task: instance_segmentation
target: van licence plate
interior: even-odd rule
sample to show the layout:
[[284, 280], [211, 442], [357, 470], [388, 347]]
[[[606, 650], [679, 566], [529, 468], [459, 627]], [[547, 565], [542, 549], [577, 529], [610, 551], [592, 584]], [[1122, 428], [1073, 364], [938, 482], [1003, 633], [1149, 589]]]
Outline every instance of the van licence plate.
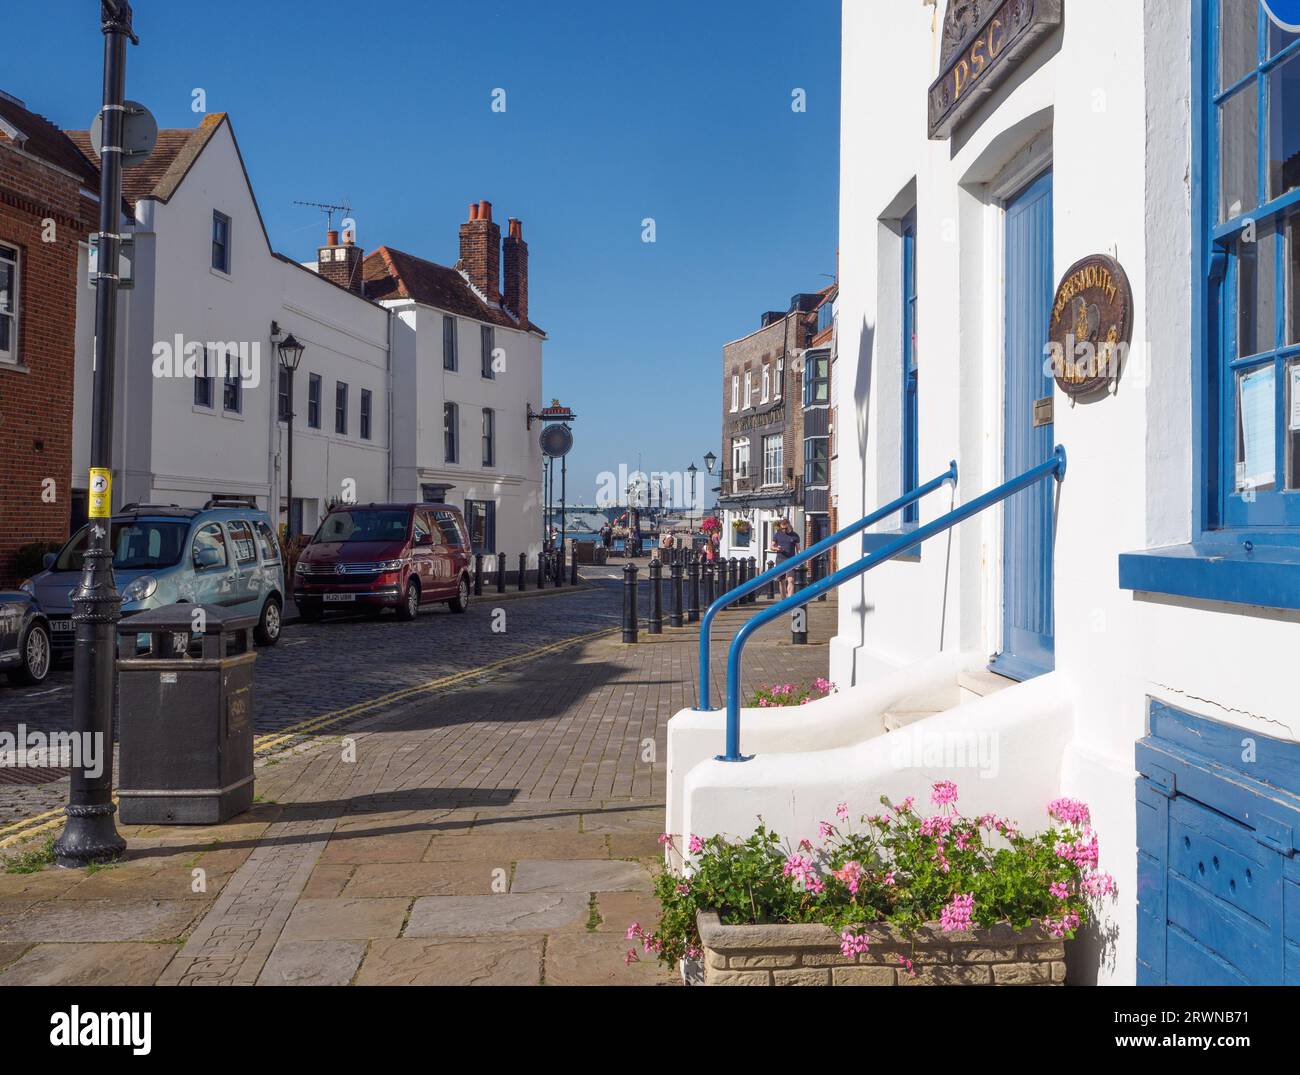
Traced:
[[356, 600], [356, 595], [351, 593], [334, 593], [330, 594], [326, 594], [322, 597], [325, 602], [352, 602]]
[[73, 621], [69, 619], [65, 620], [54, 620], [50, 622], [51, 631], [55, 633], [74, 633], [74, 628]]

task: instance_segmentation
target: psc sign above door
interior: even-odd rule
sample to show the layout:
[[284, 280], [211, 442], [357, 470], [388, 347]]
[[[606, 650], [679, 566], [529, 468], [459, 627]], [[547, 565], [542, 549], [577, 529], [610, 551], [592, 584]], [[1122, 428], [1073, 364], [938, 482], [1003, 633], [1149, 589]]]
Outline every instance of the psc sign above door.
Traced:
[[1300, 32], [1300, 0], [1262, 0], [1263, 6], [1273, 21], [1285, 30], [1292, 32]]

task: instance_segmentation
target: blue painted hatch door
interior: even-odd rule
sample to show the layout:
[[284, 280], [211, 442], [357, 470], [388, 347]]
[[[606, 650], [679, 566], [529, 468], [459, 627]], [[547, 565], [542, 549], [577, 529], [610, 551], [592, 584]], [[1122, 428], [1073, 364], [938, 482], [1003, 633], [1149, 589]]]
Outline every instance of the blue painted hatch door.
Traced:
[[1300, 745], [1198, 717], [1152, 702], [1148, 735], [1137, 743], [1138, 928], [1137, 983], [1149, 985], [1300, 985], [1300, 794]]

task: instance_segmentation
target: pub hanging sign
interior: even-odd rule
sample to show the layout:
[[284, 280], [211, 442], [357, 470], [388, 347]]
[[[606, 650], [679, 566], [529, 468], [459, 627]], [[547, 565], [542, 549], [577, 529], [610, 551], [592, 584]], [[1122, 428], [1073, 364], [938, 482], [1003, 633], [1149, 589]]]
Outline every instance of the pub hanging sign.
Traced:
[[1102, 391], [1117, 382], [1121, 374], [1131, 339], [1133, 316], [1133, 299], [1130, 285], [1124, 270], [1117, 260], [1107, 255], [1091, 255], [1075, 263], [1064, 275], [1054, 297], [1049, 319], [1048, 361], [1057, 384], [1072, 399], [1081, 399]]
[[1018, 60], [1062, 24], [1064, 0], [949, 0], [943, 27], [940, 77], [930, 86], [928, 108], [930, 139], [945, 139], [978, 108], [984, 99], [1008, 79]]

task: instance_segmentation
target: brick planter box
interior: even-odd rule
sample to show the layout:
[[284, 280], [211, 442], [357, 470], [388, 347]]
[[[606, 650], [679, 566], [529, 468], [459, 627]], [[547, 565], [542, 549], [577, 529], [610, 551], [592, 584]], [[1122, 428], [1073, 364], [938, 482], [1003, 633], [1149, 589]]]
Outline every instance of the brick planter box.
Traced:
[[[870, 952], [856, 956], [843, 956], [838, 935], [828, 927], [817, 925], [722, 925], [715, 913], [700, 912], [696, 922], [703, 944], [704, 985], [904, 986], [909, 985], [1063, 985], [1065, 980], [1064, 943], [1037, 925], [1020, 932], [1006, 925], [957, 933], [944, 933], [936, 922], [928, 924], [909, 936], [887, 924], [868, 925], [863, 931], [871, 938]], [[899, 961], [900, 955], [913, 961], [913, 975]]]

